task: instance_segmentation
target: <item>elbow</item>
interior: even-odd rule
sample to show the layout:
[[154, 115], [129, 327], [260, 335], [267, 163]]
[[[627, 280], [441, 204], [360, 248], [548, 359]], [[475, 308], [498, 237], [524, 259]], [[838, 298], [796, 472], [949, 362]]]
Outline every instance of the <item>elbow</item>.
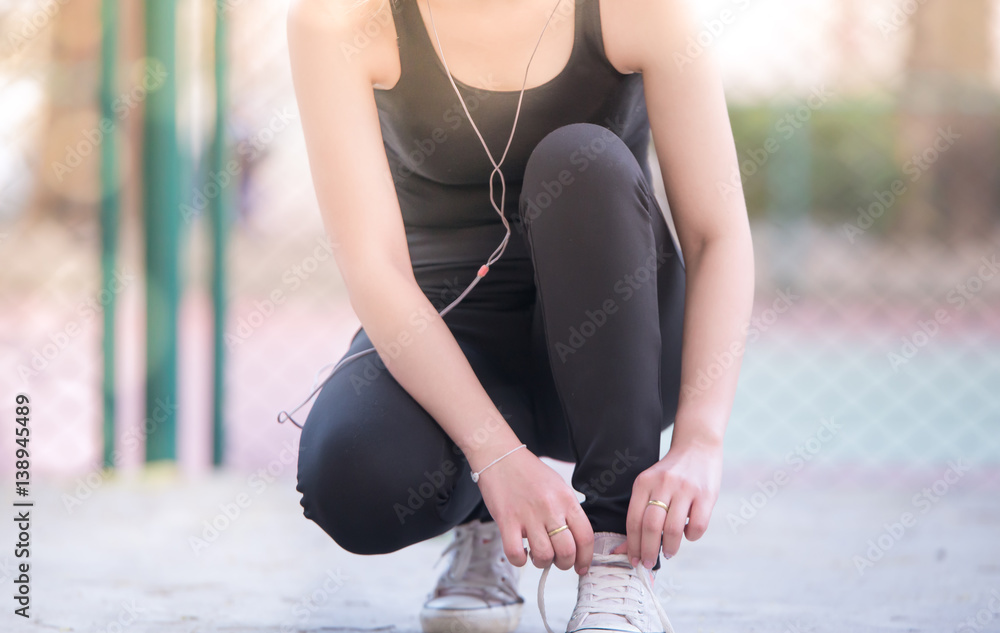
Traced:
[[338, 260], [338, 266], [346, 287], [351, 305], [359, 317], [369, 312], [368, 307], [381, 303], [387, 297], [397, 296], [410, 287], [414, 288], [418, 287], [411, 268], [389, 258], [368, 256], [352, 257], [340, 256]]
[[691, 263], [692, 267], [696, 267], [698, 262], [708, 253], [718, 253], [723, 254], [735, 264], [752, 272], [754, 267], [753, 242], [748, 222], [737, 222], [730, 226], [726, 226], [713, 231], [708, 231], [692, 237], [684, 252], [685, 261]]

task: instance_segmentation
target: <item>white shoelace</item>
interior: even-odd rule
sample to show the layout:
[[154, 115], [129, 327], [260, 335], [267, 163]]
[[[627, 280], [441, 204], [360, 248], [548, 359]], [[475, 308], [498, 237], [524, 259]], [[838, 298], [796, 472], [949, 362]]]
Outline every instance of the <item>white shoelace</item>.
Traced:
[[491, 599], [502, 604], [520, 601], [514, 581], [512, 566], [504, 560], [500, 560], [499, 535], [490, 534], [491, 543], [476, 542], [485, 536], [475, 523], [456, 527], [454, 540], [443, 551], [437, 563], [450, 553], [454, 553], [450, 566], [435, 589], [434, 596], [461, 594], [474, 596], [489, 604]]
[[[625, 554], [595, 554], [589, 570], [580, 582], [582, 583], [580, 601], [577, 605], [596, 613], [605, 613], [619, 615], [631, 622], [638, 617], [637, 603], [643, 598], [631, 582], [631, 578], [637, 577], [647, 593], [649, 599], [653, 604], [665, 633], [675, 633], [664, 609], [655, 596], [650, 578], [652, 574], [640, 573], [630, 565]], [[544, 602], [544, 586], [551, 564], [543, 569], [538, 588], [538, 604], [542, 619], [547, 633], [554, 633], [547, 621]]]

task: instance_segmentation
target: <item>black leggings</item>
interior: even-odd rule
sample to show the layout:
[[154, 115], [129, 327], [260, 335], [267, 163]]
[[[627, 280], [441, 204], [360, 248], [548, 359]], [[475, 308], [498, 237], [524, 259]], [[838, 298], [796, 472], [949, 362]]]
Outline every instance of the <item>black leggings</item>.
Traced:
[[[535, 301], [524, 310], [463, 309], [462, 303], [443, 317], [491, 399], [522, 442], [537, 455], [575, 463], [571, 484], [586, 499], [581, 503], [595, 531], [625, 533], [625, 519], [634, 478], [658, 460], [660, 435], [674, 421], [679, 391], [685, 273], [655, 196], [634, 153], [607, 128], [580, 122], [552, 131], [535, 147], [527, 163], [518, 207], [534, 270]], [[315, 522], [344, 549], [359, 554], [385, 554], [441, 534], [466, 520], [491, 518], [462, 453], [432, 417], [395, 380], [375, 353], [347, 363], [322, 389], [303, 426], [298, 459], [297, 485], [305, 517]], [[600, 147], [582, 173], [570, 157], [583, 146]], [[358, 329], [345, 356], [372, 347], [363, 329]]]

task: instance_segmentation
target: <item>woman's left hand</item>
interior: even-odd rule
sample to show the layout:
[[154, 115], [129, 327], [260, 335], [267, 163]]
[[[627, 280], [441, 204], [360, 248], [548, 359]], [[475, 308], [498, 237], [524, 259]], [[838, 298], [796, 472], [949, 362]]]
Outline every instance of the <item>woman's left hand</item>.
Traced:
[[[640, 562], [648, 568], [654, 567], [660, 547], [668, 560], [679, 551], [682, 533], [690, 542], [699, 539], [707, 529], [711, 514], [718, 497], [721, 480], [722, 460], [722, 445], [691, 440], [687, 442], [673, 442], [667, 454], [655, 464], [638, 475], [634, 482], [626, 522], [627, 540], [612, 553], [626, 553], [635, 568]], [[669, 511], [647, 503], [651, 500], [661, 501], [669, 506]]]

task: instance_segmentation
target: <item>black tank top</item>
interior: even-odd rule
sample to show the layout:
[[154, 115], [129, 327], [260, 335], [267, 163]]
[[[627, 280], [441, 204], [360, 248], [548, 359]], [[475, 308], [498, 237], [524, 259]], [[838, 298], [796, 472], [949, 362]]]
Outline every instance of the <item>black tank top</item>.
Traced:
[[[506, 232], [489, 199], [489, 179], [493, 167], [464, 112], [433, 45], [416, 0], [390, 0], [398, 40], [401, 74], [393, 88], [374, 90], [386, 154], [399, 202], [415, 277], [422, 290], [439, 310], [459, 296], [501, 241]], [[627, 143], [649, 180], [647, 154], [649, 127], [641, 74], [619, 74], [604, 53], [598, 0], [575, 0], [575, 37], [570, 59], [558, 76], [543, 85], [525, 90], [517, 127], [507, 156], [501, 167], [506, 183], [504, 210], [513, 230], [503, 256], [458, 307], [523, 308], [534, 300], [533, 271], [524, 233], [516, 222], [525, 165], [532, 149], [547, 133], [569, 123], [590, 122], [609, 128]], [[455, 82], [495, 160], [499, 161], [509, 137], [520, 91], [490, 91]], [[494, 177], [495, 201], [500, 204], [500, 180]]]

